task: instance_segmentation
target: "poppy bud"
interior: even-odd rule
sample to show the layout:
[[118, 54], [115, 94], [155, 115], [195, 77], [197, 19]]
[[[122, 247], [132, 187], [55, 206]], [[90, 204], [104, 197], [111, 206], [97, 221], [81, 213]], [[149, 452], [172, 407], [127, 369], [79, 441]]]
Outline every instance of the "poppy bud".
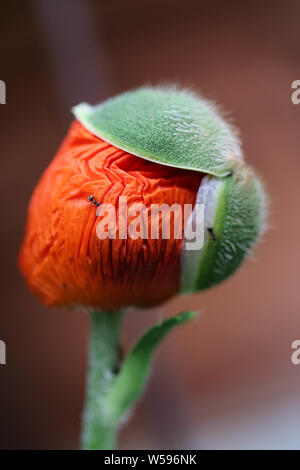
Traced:
[[[262, 185], [249, 167], [244, 164], [236, 134], [210, 103], [189, 92], [170, 88], [144, 88], [114, 97], [99, 106], [79, 105], [73, 110], [77, 119], [72, 125], [56, 156], [44, 173], [32, 197], [29, 208], [25, 236], [20, 255], [20, 267], [30, 288], [48, 305], [81, 305], [108, 310], [113, 310], [132, 305], [144, 307], [160, 303], [180, 291], [185, 292], [205, 288], [222, 281], [237, 268], [260, 234], [264, 225], [265, 199]], [[120, 197], [126, 198], [127, 206], [143, 204], [145, 221], [150, 221], [152, 204], [183, 207], [187, 204], [194, 208], [196, 201], [204, 205], [204, 246], [195, 251], [186, 250], [187, 240], [174, 236], [174, 231], [184, 232], [186, 222], [183, 217], [179, 222], [171, 215], [170, 238], [151, 237], [150, 229], [137, 238], [122, 235]], [[99, 233], [101, 208], [109, 204], [115, 211], [112, 236], [102, 239]], [[125, 220], [125, 230], [131, 223]], [[194, 212], [189, 220], [193, 222]]]

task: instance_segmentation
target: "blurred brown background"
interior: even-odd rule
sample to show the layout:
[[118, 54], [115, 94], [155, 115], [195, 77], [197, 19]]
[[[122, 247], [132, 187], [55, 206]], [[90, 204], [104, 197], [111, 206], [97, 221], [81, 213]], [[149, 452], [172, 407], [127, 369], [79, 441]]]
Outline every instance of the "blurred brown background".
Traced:
[[27, 204], [36, 182], [54, 154], [72, 119], [69, 108], [80, 101], [97, 102], [121, 91], [147, 83], [172, 82], [188, 85], [221, 103], [230, 111], [241, 130], [247, 159], [263, 175], [272, 198], [270, 228], [253, 261], [248, 261], [234, 277], [215, 289], [184, 299], [174, 299], [164, 308], [131, 314], [126, 321], [124, 344], [128, 347], [136, 336], [159, 317], [190, 308], [202, 309], [199, 321], [175, 331], [161, 348], [148, 389], [129, 423], [122, 430], [119, 446], [123, 449], [145, 448], [152, 449], [183, 448], [300, 448], [299, 424], [300, 416], [300, 367], [291, 364], [291, 341], [300, 338], [299, 269], [299, 178], [300, 174], [299, 143], [300, 106], [291, 104], [291, 82], [300, 78], [300, 3], [296, 0], [264, 2], [169, 0], [137, 1], [41, 0], [1, 2], [0, 29], [0, 79], [7, 83], [7, 104], [0, 106], [1, 172], [1, 299], [0, 338], [7, 344], [7, 365], [0, 365], [0, 449], [56, 449], [77, 447], [84, 388], [88, 318], [84, 313], [47, 310], [28, 292], [16, 266], [17, 253], [22, 238]]

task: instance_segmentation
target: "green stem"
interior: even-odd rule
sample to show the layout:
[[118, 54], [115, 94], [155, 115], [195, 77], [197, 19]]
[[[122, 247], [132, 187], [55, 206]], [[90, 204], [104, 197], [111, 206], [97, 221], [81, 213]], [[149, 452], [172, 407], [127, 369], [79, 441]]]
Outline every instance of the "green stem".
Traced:
[[116, 444], [117, 424], [109, 419], [106, 408], [105, 403], [110, 390], [112, 380], [115, 376], [119, 361], [119, 355], [120, 347], [119, 342], [123, 312], [91, 312], [91, 323], [90, 340], [85, 405], [83, 416], [83, 427], [81, 439], [82, 443], [82, 448], [91, 450], [100, 449], [114, 449]]
[[123, 312], [106, 313], [102, 312], [92, 312], [91, 317], [91, 332], [89, 356], [89, 362], [82, 436], [82, 449], [114, 450], [116, 443], [117, 433], [121, 424], [138, 401], [145, 388], [150, 372], [155, 353], [159, 345], [169, 332], [178, 326], [194, 318], [196, 314], [192, 312], [186, 312], [167, 319], [149, 329], [137, 342], [132, 348], [125, 359], [119, 372], [119, 353], [120, 349], [119, 342]]

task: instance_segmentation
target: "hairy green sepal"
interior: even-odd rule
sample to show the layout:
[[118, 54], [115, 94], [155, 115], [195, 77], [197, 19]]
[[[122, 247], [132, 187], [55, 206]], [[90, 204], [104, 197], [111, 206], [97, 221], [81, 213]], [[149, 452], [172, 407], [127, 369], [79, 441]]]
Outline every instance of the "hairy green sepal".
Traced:
[[97, 136], [121, 149], [148, 160], [170, 166], [179, 168], [199, 171], [218, 176], [224, 176], [230, 173], [231, 169], [241, 157], [240, 145], [235, 132], [232, 128], [220, 115], [213, 104], [191, 92], [186, 90], [179, 90], [175, 88], [145, 87], [118, 95], [96, 106], [92, 106], [86, 103], [81, 103], [73, 108], [74, 115], [87, 129]]
[[193, 272], [193, 277], [189, 272], [192, 266], [188, 256], [183, 258], [182, 265], [182, 292], [188, 292], [208, 288], [222, 281], [231, 275], [238, 268], [261, 234], [264, 228], [265, 214], [266, 207], [264, 190], [261, 182], [249, 167], [243, 166], [234, 174], [222, 179], [222, 184], [218, 191], [218, 196], [212, 228], [214, 234], [206, 233], [204, 247], [192, 256], [199, 256], [197, 272]]

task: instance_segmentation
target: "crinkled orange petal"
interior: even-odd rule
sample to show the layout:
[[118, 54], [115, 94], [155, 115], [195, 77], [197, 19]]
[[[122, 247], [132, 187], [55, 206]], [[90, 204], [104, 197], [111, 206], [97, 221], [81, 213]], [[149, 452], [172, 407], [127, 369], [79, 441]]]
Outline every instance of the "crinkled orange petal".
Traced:
[[161, 302], [176, 293], [179, 287], [181, 239], [110, 239], [101, 240], [97, 237], [96, 228], [99, 221], [96, 215], [96, 206], [88, 201], [88, 196], [93, 195], [100, 204], [109, 203], [118, 208], [118, 196], [126, 196], [128, 205], [141, 202], [148, 208], [153, 204], [194, 204], [202, 176], [198, 173], [169, 167], [147, 161], [119, 149], [93, 135], [78, 122], [74, 121], [56, 156], [44, 173], [35, 190], [29, 206], [25, 237], [20, 253], [19, 264], [30, 288], [46, 305], [73, 305], [78, 304], [110, 310], [126, 306], [150, 306]]

